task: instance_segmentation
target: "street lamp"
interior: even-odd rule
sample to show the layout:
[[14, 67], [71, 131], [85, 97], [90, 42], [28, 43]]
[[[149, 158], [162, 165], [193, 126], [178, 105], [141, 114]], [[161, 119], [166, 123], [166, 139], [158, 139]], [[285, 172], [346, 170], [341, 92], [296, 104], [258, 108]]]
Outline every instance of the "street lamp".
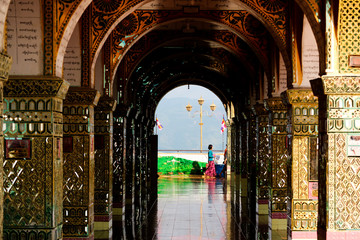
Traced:
[[[199, 100], [198, 98], [198, 102], [200, 106], [200, 124], [199, 122], [200, 128], [200, 151], [202, 154], [202, 125], [203, 127], [202, 116], [203, 112], [202, 111], [202, 106], [204, 102], [204, 100], [201, 96]], [[192, 109], [192, 107], [189, 102], [187, 106], [186, 105], [186, 109], [189, 113]], [[211, 111], [215, 111], [216, 107], [216, 106], [213, 102], [210, 106]]]

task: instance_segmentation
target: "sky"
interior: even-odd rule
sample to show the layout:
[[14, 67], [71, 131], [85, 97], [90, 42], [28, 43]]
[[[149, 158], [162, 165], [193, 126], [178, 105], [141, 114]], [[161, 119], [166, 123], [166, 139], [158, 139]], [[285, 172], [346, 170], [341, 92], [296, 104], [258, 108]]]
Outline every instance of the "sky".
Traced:
[[[201, 96], [204, 100], [203, 109], [203, 116], [202, 120], [203, 124], [203, 144], [202, 149], [207, 150], [209, 144], [213, 144], [215, 150], [223, 150], [226, 143], [226, 130], [222, 135], [221, 130], [221, 124], [223, 116], [227, 120], [224, 106], [218, 97], [212, 92], [204, 87], [193, 85], [186, 85], [174, 89], [162, 98], [157, 107], [156, 112], [156, 116], [163, 127], [162, 130], [155, 129], [159, 137], [159, 150], [200, 150], [200, 106], [197, 101]], [[189, 102], [193, 107], [190, 113], [186, 110], [186, 106]], [[210, 106], [213, 102], [216, 106], [216, 110], [213, 112], [210, 110]]]

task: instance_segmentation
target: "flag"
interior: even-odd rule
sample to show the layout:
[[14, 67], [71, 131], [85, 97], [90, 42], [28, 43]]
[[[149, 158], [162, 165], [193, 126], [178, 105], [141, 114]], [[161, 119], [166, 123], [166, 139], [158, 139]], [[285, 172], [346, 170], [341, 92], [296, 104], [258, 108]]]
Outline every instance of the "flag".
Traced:
[[224, 117], [223, 117], [221, 125], [221, 132], [222, 134], [227, 127], [226, 124]]
[[157, 128], [158, 127], [160, 131], [161, 129], [162, 131], [163, 127], [159, 121], [157, 117], [156, 119]]

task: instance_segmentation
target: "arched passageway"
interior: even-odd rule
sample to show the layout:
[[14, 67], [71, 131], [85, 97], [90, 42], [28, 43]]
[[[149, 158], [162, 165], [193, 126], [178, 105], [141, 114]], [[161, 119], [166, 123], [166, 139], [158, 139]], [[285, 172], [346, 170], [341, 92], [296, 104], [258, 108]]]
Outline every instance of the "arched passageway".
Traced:
[[154, 133], [154, 117], [157, 104], [168, 91], [182, 85], [197, 84], [213, 91], [223, 102], [228, 116], [227, 127], [232, 181], [231, 196], [235, 216], [246, 217], [239, 226], [246, 239], [275, 238], [275, 233], [283, 232], [290, 239], [350, 239], [358, 234], [360, 215], [359, 200], [359, 92], [358, 85], [360, 72], [358, 40], [359, 2], [350, 0], [326, 1], [305, 0], [201, 0], [197, 1], [175, 0], [154, 1], [50, 0], [0, 0], [0, 91], [2, 128], [0, 138], [0, 204], [0, 239], [93, 239], [97, 232], [112, 233], [113, 223], [119, 220], [127, 230], [118, 236], [125, 238], [137, 238], [138, 229], [156, 199], [157, 187], [156, 165], [157, 137]]

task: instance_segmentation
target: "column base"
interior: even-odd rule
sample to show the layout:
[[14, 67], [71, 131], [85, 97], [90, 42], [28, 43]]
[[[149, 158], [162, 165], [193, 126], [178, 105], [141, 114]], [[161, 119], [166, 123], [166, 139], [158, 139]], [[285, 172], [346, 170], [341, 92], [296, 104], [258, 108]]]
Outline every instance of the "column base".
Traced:
[[[331, 231], [327, 230], [326, 233], [326, 240], [337, 240], [341, 239], [348, 240], [358, 240], [360, 235], [360, 230], [349, 230], [335, 231]], [[321, 239], [320, 237], [319, 239]]]
[[271, 216], [272, 228], [274, 230], [287, 230], [287, 214], [285, 213], [275, 212], [275, 213], [273, 212]]
[[95, 230], [94, 236], [96, 240], [108, 240], [113, 238], [113, 232], [112, 228], [105, 231], [106, 230], [102, 231]]
[[292, 231], [292, 233], [291, 235], [293, 240], [317, 240], [317, 232], [315, 231]]
[[113, 218], [118, 218], [118, 216], [120, 216], [124, 215], [125, 211], [125, 206], [121, 204], [122, 205], [119, 205], [113, 204], [113, 209], [112, 207], [113, 214]]
[[97, 231], [108, 230], [112, 228], [112, 215], [95, 215], [94, 218], [94, 227], [95, 231]]
[[248, 179], [246, 178], [241, 178], [241, 197], [247, 197], [248, 195]]

